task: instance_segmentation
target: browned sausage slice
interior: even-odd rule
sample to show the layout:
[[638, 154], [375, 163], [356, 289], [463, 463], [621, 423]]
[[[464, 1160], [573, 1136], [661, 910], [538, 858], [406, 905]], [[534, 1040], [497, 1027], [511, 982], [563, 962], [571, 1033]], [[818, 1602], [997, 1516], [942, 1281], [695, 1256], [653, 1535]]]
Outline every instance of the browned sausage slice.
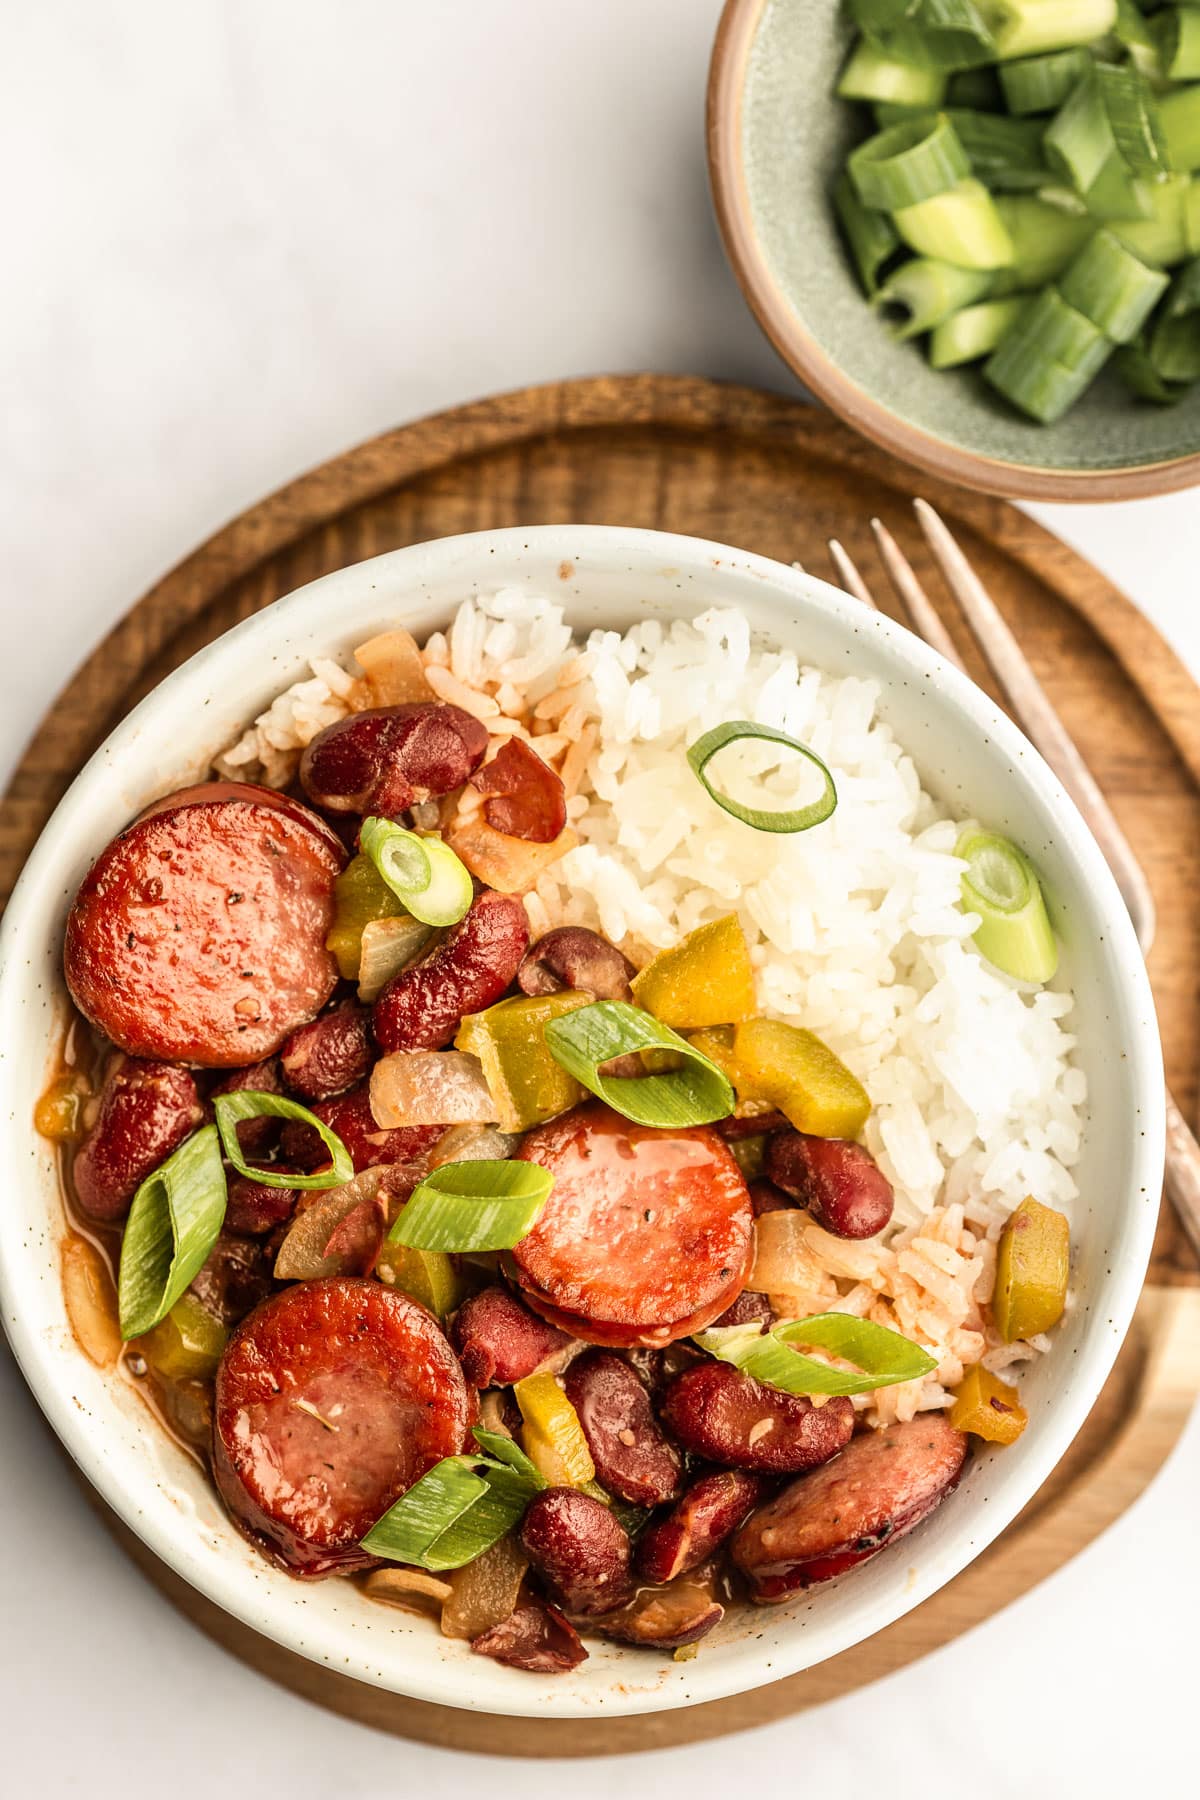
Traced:
[[940, 1413], [931, 1413], [856, 1437], [838, 1457], [790, 1486], [755, 1512], [733, 1539], [732, 1556], [752, 1584], [753, 1597], [760, 1602], [779, 1601], [793, 1591], [839, 1575], [903, 1536], [930, 1513], [959, 1480], [968, 1440]]
[[332, 992], [338, 971], [324, 944], [333, 916], [333, 885], [345, 857], [323, 823], [301, 806], [228, 791], [233, 784], [215, 784], [215, 799], [204, 788], [187, 790], [176, 805], [162, 802], [108, 845], [85, 877], [68, 918], [65, 949], [66, 979], [78, 1007], [101, 1032], [132, 1055], [213, 1067], [239, 1067], [271, 1055], [293, 1029], [315, 1016]]
[[703, 1328], [725, 1310], [744, 1283], [752, 1253], [752, 1214], [746, 1187], [735, 1160], [718, 1135], [706, 1126], [667, 1132], [637, 1125], [594, 1102], [527, 1133], [517, 1155], [550, 1169], [556, 1183], [536, 1225], [511, 1253], [516, 1273], [528, 1302], [544, 1317], [579, 1338], [613, 1347], [659, 1346]]
[[442, 1458], [460, 1452], [469, 1420], [468, 1391], [456, 1358], [433, 1316], [408, 1296], [371, 1280], [338, 1277], [293, 1285], [258, 1308], [231, 1339], [218, 1369], [214, 1402], [214, 1470], [218, 1487], [232, 1515], [249, 1537], [292, 1573], [312, 1576], [371, 1564], [359, 1541], [400, 1495]]

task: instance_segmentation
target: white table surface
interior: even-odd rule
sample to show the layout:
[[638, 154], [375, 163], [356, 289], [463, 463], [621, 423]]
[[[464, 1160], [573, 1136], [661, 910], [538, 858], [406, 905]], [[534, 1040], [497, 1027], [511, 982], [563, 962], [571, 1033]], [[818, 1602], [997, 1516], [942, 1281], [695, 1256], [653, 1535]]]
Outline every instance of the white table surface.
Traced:
[[[747, 313], [719, 251], [705, 188], [701, 109], [717, 0], [109, 0], [6, 1], [0, 91], [6, 270], [0, 289], [0, 773], [6, 774], [68, 673], [148, 584], [246, 504], [359, 439], [433, 409], [536, 380], [642, 367], [794, 387]], [[236, 1784], [299, 1800], [373, 1800], [428, 1780], [445, 1792], [520, 1797], [730, 1791], [1006, 1796], [1182, 1792], [1194, 1730], [1200, 1420], [1147, 1495], [1106, 1536], [1040, 1589], [950, 1648], [852, 1698], [759, 1732], [636, 1759], [522, 1765], [411, 1746], [339, 1720], [266, 1683], [182, 1622], [114, 1547], [62, 1470], [41, 1417], [0, 1349], [0, 1790], [13, 1795], [123, 1797], [132, 1790], [205, 1800]], [[1037, 513], [1124, 586], [1200, 672], [1200, 616], [1194, 606], [1200, 503], [1195, 494], [1107, 508], [1039, 508]]]

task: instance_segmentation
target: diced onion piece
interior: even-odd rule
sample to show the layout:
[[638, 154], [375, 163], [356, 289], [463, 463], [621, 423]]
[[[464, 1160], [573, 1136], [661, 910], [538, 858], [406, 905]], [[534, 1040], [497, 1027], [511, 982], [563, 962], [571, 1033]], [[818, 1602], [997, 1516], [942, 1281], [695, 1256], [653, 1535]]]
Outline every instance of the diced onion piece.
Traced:
[[894, 223], [903, 240], [921, 255], [936, 257], [952, 265], [974, 270], [995, 270], [1014, 263], [1015, 249], [991, 194], [982, 183], [968, 176], [952, 188], [894, 212]]
[[821, 1291], [824, 1280], [823, 1266], [805, 1239], [810, 1220], [800, 1208], [788, 1207], [759, 1215], [755, 1223], [755, 1260], [746, 1285], [753, 1291], [781, 1297], [794, 1296]]
[[203, 1266], [219, 1234], [226, 1209], [226, 1185], [217, 1127], [209, 1124], [193, 1134], [138, 1186], [123, 1233], [118, 1281], [120, 1332], [126, 1340], [147, 1333], [165, 1317]]
[[389, 1188], [403, 1179], [390, 1165], [379, 1165], [360, 1172], [348, 1182], [322, 1195], [296, 1215], [281, 1243], [273, 1270], [276, 1280], [311, 1280], [337, 1275], [366, 1273], [378, 1252], [386, 1222]]
[[487, 886], [505, 894], [525, 894], [532, 890], [545, 870], [579, 843], [578, 835], [568, 826], [549, 844], [541, 844], [511, 836], [494, 829], [480, 813], [465, 817], [457, 814], [446, 829], [446, 841], [474, 877]]
[[358, 999], [365, 1004], [373, 1003], [390, 980], [419, 957], [433, 937], [433, 928], [407, 913], [369, 922], [363, 927], [358, 975]]
[[944, 192], [969, 175], [971, 165], [953, 127], [944, 115], [938, 115], [931, 123], [925, 118], [899, 123], [879, 133], [853, 151], [848, 162], [849, 172], [862, 202], [869, 207], [893, 212]]
[[449, 1594], [441, 1613], [441, 1631], [448, 1637], [471, 1640], [508, 1618], [517, 1606], [522, 1583], [529, 1566], [529, 1560], [515, 1534], [500, 1539], [475, 1560], [449, 1575]]
[[62, 1241], [61, 1268], [64, 1304], [72, 1333], [83, 1352], [99, 1369], [110, 1368], [115, 1362], [121, 1350], [121, 1335], [117, 1320], [117, 1299], [107, 1265], [98, 1249], [85, 1238], [71, 1233]]
[[522, 1161], [463, 1161], [444, 1164], [426, 1175], [394, 1223], [387, 1241], [427, 1250], [461, 1253], [510, 1249], [532, 1230], [553, 1187], [553, 1176], [539, 1164]]
[[1005, 973], [1019, 980], [1038, 983], [1048, 982], [1057, 970], [1058, 952], [1038, 877], [1029, 861], [1017, 847], [1002, 837], [971, 829], [961, 835], [954, 852], [969, 865], [962, 879], [963, 906], [982, 918], [974, 936], [979, 952]]
[[394, 629], [377, 634], [355, 649], [354, 654], [370, 685], [373, 706], [383, 708], [432, 700], [434, 696], [425, 675], [421, 654], [413, 635], [402, 629]]
[[519, 1135], [503, 1132], [491, 1125], [462, 1124], [451, 1127], [429, 1153], [428, 1164], [431, 1169], [453, 1162], [468, 1160], [474, 1161], [505, 1160], [511, 1158], [519, 1142]]
[[370, 1076], [370, 1105], [373, 1118], [382, 1129], [413, 1125], [482, 1125], [496, 1123], [497, 1112], [478, 1058], [458, 1050], [395, 1052], [377, 1061]]
[[419, 1569], [394, 1565], [373, 1570], [364, 1581], [364, 1591], [369, 1598], [426, 1615], [438, 1616], [453, 1592], [449, 1581]]

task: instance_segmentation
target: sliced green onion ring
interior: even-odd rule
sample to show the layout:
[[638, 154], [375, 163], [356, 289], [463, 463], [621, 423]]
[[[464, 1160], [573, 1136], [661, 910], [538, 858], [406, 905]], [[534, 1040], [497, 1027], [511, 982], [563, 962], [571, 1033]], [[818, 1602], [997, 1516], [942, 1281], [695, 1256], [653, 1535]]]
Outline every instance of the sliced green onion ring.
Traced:
[[973, 938], [982, 955], [1001, 971], [1021, 981], [1043, 984], [1052, 978], [1058, 966], [1058, 952], [1038, 876], [1024, 854], [1006, 838], [976, 830], [968, 830], [960, 836], [954, 853], [969, 865], [962, 878], [963, 906], [982, 918]]
[[[264, 1186], [312, 1190], [338, 1187], [352, 1180], [355, 1172], [352, 1159], [341, 1139], [309, 1109], [282, 1095], [255, 1090], [241, 1090], [215, 1096], [212, 1103], [220, 1140], [226, 1156], [240, 1174]], [[309, 1125], [316, 1131], [330, 1154], [331, 1168], [317, 1173], [302, 1175], [258, 1167], [246, 1162], [237, 1135], [238, 1122], [263, 1117], [276, 1117]]]
[[[606, 1101], [617, 1112], [636, 1123], [657, 1128], [687, 1127], [712, 1122], [730, 1115], [736, 1102], [733, 1086], [719, 1068], [691, 1044], [638, 1007], [625, 1002], [605, 1001], [591, 1004], [549, 1021], [543, 1028], [545, 1042], [555, 1060], [592, 1093]], [[602, 1065], [631, 1051], [670, 1049], [683, 1059], [683, 1067], [664, 1073], [633, 1078], [601, 1074]]]
[[511, 1248], [532, 1230], [553, 1187], [553, 1175], [539, 1164], [524, 1161], [464, 1160], [445, 1164], [430, 1172], [415, 1190], [390, 1231], [387, 1241], [427, 1251], [456, 1252], [485, 1252]]
[[[937, 1367], [937, 1359], [906, 1338], [871, 1321], [848, 1314], [830, 1312], [799, 1320], [779, 1322], [764, 1334], [757, 1325], [714, 1328], [695, 1334], [693, 1341], [710, 1354], [759, 1381], [793, 1394], [853, 1395], [920, 1378]], [[790, 1347], [797, 1343], [824, 1350], [855, 1366], [860, 1373], [836, 1368]]]
[[994, 277], [991, 273], [956, 267], [937, 258], [912, 257], [894, 269], [880, 287], [875, 298], [875, 305], [889, 322], [893, 335], [900, 343], [938, 327], [943, 321], [989, 293]]
[[834, 203], [838, 218], [865, 293], [869, 299], [878, 291], [881, 270], [900, 247], [900, 239], [886, 213], [864, 207], [849, 177], [844, 172], [835, 184]]
[[219, 1234], [225, 1216], [227, 1189], [216, 1126], [206, 1125], [192, 1135], [140, 1184], [132, 1203], [122, 1239], [118, 1281], [119, 1320], [122, 1337], [127, 1340], [145, 1334], [164, 1319], [203, 1266]]
[[459, 922], [469, 909], [473, 898], [473, 883], [469, 871], [449, 846], [436, 837], [422, 837], [389, 819], [372, 816], [363, 821], [359, 842], [380, 876], [413, 917], [430, 926], [445, 927]]
[[[713, 800], [728, 813], [756, 829], [779, 833], [793, 833], [803, 831], [829, 818], [837, 807], [837, 793], [833, 777], [825, 763], [810, 749], [782, 731], [743, 720], [727, 722], [705, 733], [688, 748], [686, 760]], [[731, 743], [748, 739], [756, 739], [785, 745], [820, 770], [824, 778], [824, 790], [816, 800], [799, 809], [777, 810], [747, 807], [716, 788], [706, 774], [706, 767], [715, 755]]]
[[970, 163], [951, 122], [942, 113], [929, 120], [927, 116], [899, 123], [876, 134], [852, 152], [847, 166], [863, 204], [888, 212], [908, 206], [952, 188], [970, 173]]
[[459, 1568], [472, 1561], [516, 1526], [533, 1496], [548, 1484], [517, 1445], [497, 1434], [477, 1430], [473, 1433], [485, 1454], [444, 1458], [393, 1504], [360, 1543], [369, 1553], [436, 1572]]

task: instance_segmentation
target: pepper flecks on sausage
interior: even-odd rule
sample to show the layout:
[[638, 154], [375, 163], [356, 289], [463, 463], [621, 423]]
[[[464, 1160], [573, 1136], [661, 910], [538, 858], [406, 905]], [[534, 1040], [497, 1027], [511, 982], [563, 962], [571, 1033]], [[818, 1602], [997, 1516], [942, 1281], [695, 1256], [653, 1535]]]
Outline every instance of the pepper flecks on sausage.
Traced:
[[515, 978], [529, 941], [528, 919], [520, 900], [486, 890], [477, 895], [466, 915], [426, 961], [400, 972], [384, 988], [373, 1008], [372, 1023], [376, 1039], [385, 1052], [443, 1048], [451, 1041], [464, 1015], [485, 1010], [503, 996]]
[[231, 1339], [217, 1372], [214, 1413], [214, 1468], [220, 1493], [242, 1530], [292, 1572], [309, 1576], [369, 1566], [373, 1559], [359, 1548], [360, 1540], [397, 1498], [437, 1462], [461, 1450], [470, 1418], [468, 1391], [456, 1358], [433, 1316], [409, 1296], [368, 1279], [334, 1277], [292, 1285], [253, 1312]]
[[324, 943], [333, 918], [333, 886], [344, 856], [324, 824], [295, 802], [283, 806], [238, 796], [209, 798], [201, 788], [188, 790], [183, 804], [163, 802], [109, 844], [84, 879], [68, 916], [64, 956], [66, 979], [77, 1006], [103, 1034], [132, 1055], [212, 1067], [242, 1067], [273, 1054], [289, 1033], [315, 1016], [333, 991], [337, 969]]
[[767, 1603], [782, 1600], [791, 1592], [842, 1573], [898, 1540], [928, 1516], [957, 1482], [965, 1461], [967, 1440], [942, 1413], [930, 1412], [906, 1422], [859, 1434], [837, 1457], [789, 1486], [754, 1512], [733, 1538], [732, 1559], [750, 1581], [754, 1599]]
[[674, 1499], [680, 1491], [683, 1459], [666, 1438], [654, 1414], [646, 1388], [632, 1367], [614, 1352], [595, 1348], [572, 1360], [562, 1378], [564, 1389], [578, 1416], [594, 1462], [599, 1483], [609, 1493], [633, 1505], [651, 1508]]
[[680, 1373], [667, 1389], [660, 1411], [665, 1425], [686, 1449], [709, 1461], [739, 1469], [772, 1473], [790, 1473], [817, 1466], [837, 1454], [849, 1442], [855, 1422], [850, 1399], [836, 1396], [815, 1407], [810, 1399], [768, 1386], [726, 1364], [708, 1360]]
[[314, 803], [332, 812], [395, 817], [420, 802], [446, 794], [463, 785], [481, 761], [488, 745], [488, 732], [473, 715], [454, 705], [432, 702], [415, 703], [353, 714], [327, 727], [307, 746], [300, 763], [300, 782]]
[[526, 1133], [516, 1155], [548, 1168], [556, 1185], [532, 1231], [512, 1250], [512, 1262], [526, 1301], [547, 1320], [581, 1339], [615, 1348], [656, 1347], [704, 1328], [726, 1308], [743, 1286], [752, 1256], [752, 1215], [746, 1186], [731, 1154], [718, 1135], [705, 1126], [664, 1132], [627, 1121], [596, 1101]]

